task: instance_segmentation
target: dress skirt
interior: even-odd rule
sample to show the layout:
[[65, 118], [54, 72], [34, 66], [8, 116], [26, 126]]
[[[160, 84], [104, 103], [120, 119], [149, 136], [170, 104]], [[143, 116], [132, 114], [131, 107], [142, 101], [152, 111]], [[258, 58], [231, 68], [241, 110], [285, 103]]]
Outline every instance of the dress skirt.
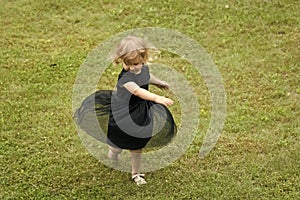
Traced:
[[83, 101], [81, 106], [76, 111], [74, 116], [76, 124], [87, 134], [100, 141], [109, 145], [123, 149], [128, 149], [132, 150], [136, 149], [147, 148], [162, 147], [168, 144], [176, 134], [177, 131], [175, 122], [171, 113], [168, 108], [160, 104], [150, 101], [134, 98], [133, 100], [125, 101], [120, 100], [113, 90], [99, 90], [89, 96]]

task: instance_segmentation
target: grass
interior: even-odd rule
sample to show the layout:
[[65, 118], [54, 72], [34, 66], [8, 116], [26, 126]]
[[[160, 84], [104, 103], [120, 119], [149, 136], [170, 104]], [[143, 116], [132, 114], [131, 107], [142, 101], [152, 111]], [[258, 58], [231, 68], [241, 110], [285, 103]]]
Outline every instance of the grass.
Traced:
[[[300, 195], [300, 158], [299, 154], [300, 112], [299, 100], [300, 94], [300, 39], [299, 1], [226, 1], [222, 0], [212, 1], [176, 1], [172, 0], [162, 1], [83, 1], [38, 1], [27, 0], [13, 1], [1, 0], [0, 5], [0, 45], [0, 88], [1, 92], [0, 119], [1, 126], [0, 147], [1, 164], [0, 199], [297, 199]], [[204, 120], [193, 143], [184, 155], [171, 165], [163, 169], [147, 174], [148, 185], [144, 187], [137, 187], [129, 182], [129, 174], [111, 169], [102, 164], [89, 154], [78, 137], [72, 117], [72, 90], [78, 69], [90, 51], [107, 38], [129, 29], [142, 27], [158, 27], [174, 29], [196, 40], [212, 56], [222, 75], [227, 94], [228, 111], [224, 130], [219, 141], [211, 153], [203, 159], [198, 159], [197, 154], [209, 121], [209, 103], [206, 92], [201, 93], [203, 86], [200, 80], [191, 80], [197, 94], [205, 109], [200, 113]], [[188, 76], [193, 78], [193, 71], [187, 71]], [[180, 72], [179, 64], [174, 63]]]

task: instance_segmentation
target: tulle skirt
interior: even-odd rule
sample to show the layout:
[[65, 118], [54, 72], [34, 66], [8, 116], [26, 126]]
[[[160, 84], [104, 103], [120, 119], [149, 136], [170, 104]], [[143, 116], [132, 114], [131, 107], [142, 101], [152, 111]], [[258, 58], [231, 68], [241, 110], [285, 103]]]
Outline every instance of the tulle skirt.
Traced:
[[74, 116], [76, 123], [84, 132], [97, 140], [122, 149], [134, 149], [149, 148], [162, 147], [166, 145], [175, 137], [177, 130], [173, 117], [168, 108], [160, 104], [150, 101], [145, 100], [137, 102], [124, 102], [115, 97], [113, 90], [99, 90], [89, 96], [83, 101], [81, 106], [75, 112]]

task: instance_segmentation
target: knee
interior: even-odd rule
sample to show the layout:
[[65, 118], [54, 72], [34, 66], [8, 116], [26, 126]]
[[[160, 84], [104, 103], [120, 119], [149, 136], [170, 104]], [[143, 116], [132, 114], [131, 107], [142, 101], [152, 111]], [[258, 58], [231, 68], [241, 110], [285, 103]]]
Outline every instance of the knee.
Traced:
[[118, 148], [117, 148], [110, 146], [110, 150], [114, 153], [118, 154], [122, 152], [122, 149]]

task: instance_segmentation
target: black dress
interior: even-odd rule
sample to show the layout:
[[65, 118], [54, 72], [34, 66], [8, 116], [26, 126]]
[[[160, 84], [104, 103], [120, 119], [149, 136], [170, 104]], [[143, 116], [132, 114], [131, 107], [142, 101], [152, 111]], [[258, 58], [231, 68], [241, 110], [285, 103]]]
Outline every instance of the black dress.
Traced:
[[143, 66], [139, 74], [132, 73], [123, 69], [119, 75], [117, 84], [117, 88], [115, 91], [109, 90], [100, 90], [89, 96], [84, 100], [80, 108], [75, 113], [75, 120], [79, 127], [91, 136], [100, 141], [108, 143], [109, 145], [123, 149], [138, 149], [151, 147], [161, 147], [169, 143], [176, 134], [177, 131], [175, 122], [169, 110], [164, 106], [151, 101], [145, 100], [131, 94], [123, 85], [128, 82], [134, 82], [139, 86], [147, 90], [149, 89], [149, 82], [150, 76], [148, 66]]

